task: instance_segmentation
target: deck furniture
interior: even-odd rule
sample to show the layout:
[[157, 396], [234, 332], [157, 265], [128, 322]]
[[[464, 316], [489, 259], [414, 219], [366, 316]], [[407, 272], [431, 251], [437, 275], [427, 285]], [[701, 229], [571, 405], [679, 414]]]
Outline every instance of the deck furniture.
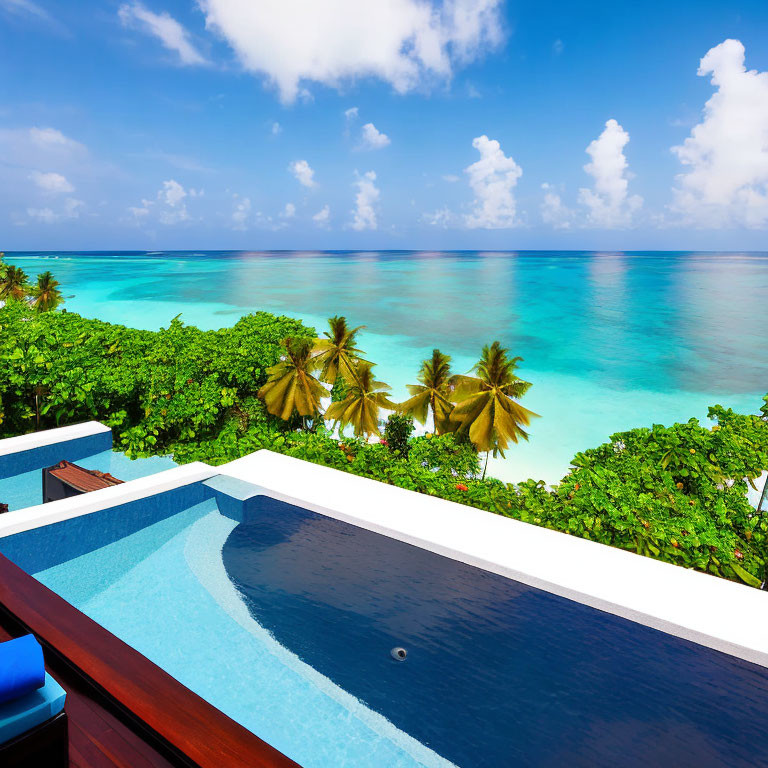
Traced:
[[66, 694], [59, 684], [45, 671], [42, 648], [32, 634], [0, 643], [0, 764], [5, 768], [36, 766], [49, 766], [53, 768], [65, 768], [68, 764], [68, 727], [64, 706]]
[[57, 464], [43, 469], [42, 483], [43, 487], [43, 502], [46, 503], [121, 484], [124, 482], [108, 473], [86, 469], [64, 459]]

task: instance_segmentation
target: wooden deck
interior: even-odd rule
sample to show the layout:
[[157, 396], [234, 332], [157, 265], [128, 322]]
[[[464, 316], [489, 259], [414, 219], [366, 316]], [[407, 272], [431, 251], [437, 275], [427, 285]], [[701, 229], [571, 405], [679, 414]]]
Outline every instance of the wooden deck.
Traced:
[[[72, 671], [55, 662], [46, 664], [47, 670], [67, 691], [66, 708], [69, 721], [69, 755], [71, 768], [172, 768], [174, 764], [167, 760], [141, 737], [135, 733], [104, 706]], [[19, 626], [0, 615], [0, 642], [19, 635]]]
[[5, 639], [28, 631], [34, 633], [43, 646], [48, 670], [68, 692], [66, 710], [70, 719], [70, 763], [76, 768], [118, 766], [137, 768], [188, 766], [203, 768], [299, 768], [298, 765], [188, 689], [160, 668], [68, 603], [0, 554], [0, 637]]

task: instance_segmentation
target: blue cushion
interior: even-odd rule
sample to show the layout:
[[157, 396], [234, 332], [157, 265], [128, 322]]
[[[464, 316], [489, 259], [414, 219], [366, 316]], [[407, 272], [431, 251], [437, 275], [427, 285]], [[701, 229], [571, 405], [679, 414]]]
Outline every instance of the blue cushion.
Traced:
[[32, 691], [21, 697], [9, 702], [0, 705], [0, 744], [3, 744], [42, 724], [61, 712], [64, 708], [66, 693], [54, 679], [45, 672], [43, 687]]
[[29, 634], [24, 636], [0, 643], [0, 705], [29, 693], [43, 686], [45, 681], [45, 669], [42, 648], [33, 635]]

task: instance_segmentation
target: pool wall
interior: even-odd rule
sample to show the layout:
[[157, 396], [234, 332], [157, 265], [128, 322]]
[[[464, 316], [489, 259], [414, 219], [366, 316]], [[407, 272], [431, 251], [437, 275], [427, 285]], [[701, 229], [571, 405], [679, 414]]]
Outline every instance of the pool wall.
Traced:
[[105, 508], [91, 514], [98, 515], [98, 524], [94, 525], [92, 515], [81, 515], [0, 538], [0, 552], [28, 573], [38, 573], [112, 543], [213, 497], [213, 492], [200, 482], [193, 482], [162, 492]]
[[60, 460], [63, 453], [69, 461], [76, 461], [112, 448], [112, 430], [96, 421], [59, 428], [0, 440], [0, 480], [53, 464]]
[[405, 542], [729, 654], [768, 668], [768, 623], [761, 618], [768, 615], [768, 592], [534, 525], [271, 452], [264, 449], [218, 468], [221, 473], [259, 486], [263, 494]]
[[[35, 558], [35, 553], [23, 551], [38, 544], [31, 544], [33, 537], [16, 539], [16, 543], [4, 543], [3, 539], [27, 532], [33, 533], [54, 547], [60, 546], [62, 559], [73, 556], [69, 546], [78, 547], [78, 541], [68, 541], [66, 546], [56, 543], [60, 534], [70, 529], [60, 527], [63, 523], [104, 510], [110, 510], [110, 516], [118, 520], [122, 511], [131, 510], [129, 517], [133, 517], [134, 523], [140, 527], [184, 509], [180, 504], [193, 503], [212, 497], [212, 492], [200, 484], [217, 473], [217, 470], [202, 462], [194, 462], [138, 479], [85, 494], [10, 512], [0, 515], [0, 551], [29, 572], [29, 568], [18, 562], [15, 558]], [[166, 494], [177, 490], [181, 492], [178, 498]], [[190, 490], [196, 484], [200, 485], [198, 489]], [[13, 549], [15, 556], [7, 554]]]

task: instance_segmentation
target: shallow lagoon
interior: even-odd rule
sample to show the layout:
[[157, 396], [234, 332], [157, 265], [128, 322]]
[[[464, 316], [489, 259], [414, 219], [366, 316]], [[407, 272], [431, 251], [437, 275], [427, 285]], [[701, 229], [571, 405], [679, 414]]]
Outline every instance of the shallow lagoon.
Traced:
[[154, 330], [181, 313], [184, 321], [209, 329], [233, 324], [242, 315], [257, 309], [292, 315], [321, 330], [330, 314], [345, 314], [351, 323], [367, 325], [360, 342], [368, 358], [379, 364], [378, 377], [392, 385], [395, 399], [406, 396], [405, 384], [413, 382], [421, 360], [436, 346], [453, 357], [456, 372], [465, 372], [475, 362], [481, 346], [497, 338], [523, 359], [520, 374], [534, 383], [524, 403], [543, 417], [533, 422], [530, 441], [511, 448], [505, 461], [492, 461], [490, 472], [505, 479], [541, 478], [551, 482], [562, 476], [575, 452], [605, 441], [612, 432], [636, 426], [705, 417], [707, 405], [717, 403], [754, 413], [768, 388], [768, 254], [535, 252], [484, 253], [474, 252], [429, 253], [403, 252], [320, 252], [8, 253], [6, 259], [33, 275], [50, 268], [62, 283], [68, 308], [84, 315]]

